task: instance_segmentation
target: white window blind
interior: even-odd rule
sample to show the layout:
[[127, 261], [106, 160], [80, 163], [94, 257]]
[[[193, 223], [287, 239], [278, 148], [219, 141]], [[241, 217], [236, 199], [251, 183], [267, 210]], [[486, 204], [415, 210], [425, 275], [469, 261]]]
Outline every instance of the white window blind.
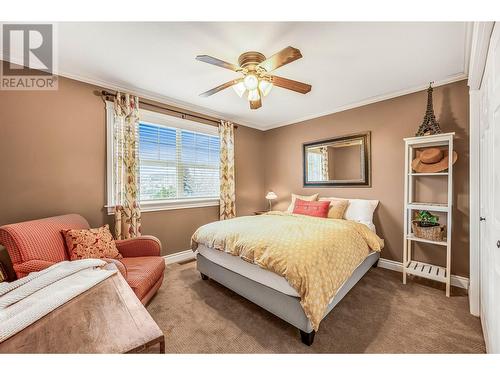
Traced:
[[141, 122], [139, 126], [139, 147], [140, 201], [173, 200], [195, 198], [219, 198], [219, 137], [188, 130]]
[[322, 156], [320, 153], [314, 152], [309, 152], [307, 153], [308, 161], [307, 159], [308, 165], [307, 170], [308, 180], [313, 181], [321, 181], [323, 180], [322, 175]]

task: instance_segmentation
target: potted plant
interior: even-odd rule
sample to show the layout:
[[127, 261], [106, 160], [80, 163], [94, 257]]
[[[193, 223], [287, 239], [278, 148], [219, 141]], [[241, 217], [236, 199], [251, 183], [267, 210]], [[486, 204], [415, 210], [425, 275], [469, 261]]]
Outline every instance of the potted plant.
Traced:
[[430, 213], [429, 211], [418, 211], [417, 213], [416, 222], [417, 220], [419, 226], [422, 227], [430, 227], [439, 226], [439, 217]]
[[435, 241], [442, 241], [444, 236], [445, 231], [445, 227], [439, 224], [439, 217], [430, 213], [431, 212], [423, 210], [417, 212], [416, 218], [412, 221], [413, 234], [417, 237]]

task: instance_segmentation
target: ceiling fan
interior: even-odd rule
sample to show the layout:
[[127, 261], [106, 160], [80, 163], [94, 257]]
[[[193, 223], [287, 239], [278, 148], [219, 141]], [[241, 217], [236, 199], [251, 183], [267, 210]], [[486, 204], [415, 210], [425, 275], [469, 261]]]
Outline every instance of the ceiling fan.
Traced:
[[270, 74], [271, 72], [280, 67], [290, 63], [302, 57], [301, 52], [295, 48], [290, 46], [267, 58], [261, 53], [253, 51], [245, 52], [239, 56], [237, 65], [206, 55], [200, 55], [196, 56], [196, 60], [211, 64], [243, 74], [243, 77], [229, 81], [203, 93], [199, 96], [208, 97], [231, 86], [241, 98], [247, 92], [247, 96], [251, 109], [259, 109], [262, 105], [262, 97], [268, 95], [274, 85], [283, 88], [303, 94], [308, 93], [311, 89], [311, 85]]

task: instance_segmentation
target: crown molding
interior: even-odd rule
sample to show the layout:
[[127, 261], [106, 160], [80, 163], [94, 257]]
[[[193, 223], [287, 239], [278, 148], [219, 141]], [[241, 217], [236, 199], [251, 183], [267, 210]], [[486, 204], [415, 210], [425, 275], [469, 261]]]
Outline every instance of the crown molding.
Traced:
[[[156, 101], [163, 104], [179, 108], [179, 109], [198, 113], [223, 120], [228, 121], [233, 121], [228, 115], [215, 111], [209, 109], [205, 107], [195, 105], [182, 101], [177, 100], [170, 97], [132, 86], [120, 85], [104, 80], [91, 78], [59, 70], [56, 70], [53, 75], [74, 80], [96, 86], [105, 89], [113, 91], [120, 91], [129, 93], [151, 101]], [[23, 61], [17, 58], [11, 58], [10, 60], [4, 59], [2, 52], [0, 50], [0, 61], [6, 61], [18, 65], [23, 65]], [[262, 130], [262, 127], [256, 124], [243, 121], [238, 121], [238, 125], [241, 125], [257, 129]]]
[[[156, 101], [168, 105], [174, 106], [180, 109], [199, 113], [227, 121], [233, 121], [229, 115], [218, 112], [199, 106], [194, 105], [145, 90], [129, 86], [121, 85], [117, 85], [108, 81], [90, 78], [70, 73], [58, 71], [56, 75], [110, 90], [127, 92], [149, 100]], [[271, 130], [280, 127], [294, 125], [309, 120], [344, 111], [409, 94], [424, 90], [428, 88], [427, 83], [418, 86], [372, 97], [364, 100], [337, 107], [328, 111], [317, 113], [288, 121], [267, 126], [263, 126], [239, 120], [237, 124], [263, 131]], [[463, 80], [468, 78], [467, 73], [460, 73], [434, 82], [434, 87], [440, 86]], [[16, 64], [20, 64], [14, 60], [9, 62]], [[2, 57], [0, 54], [0, 61]]]
[[[196, 112], [209, 116], [214, 117], [227, 121], [233, 121], [229, 115], [214, 111], [209, 109], [173, 99], [167, 96], [161, 95], [145, 90], [125, 86], [117, 85], [107, 81], [88, 78], [65, 72], [60, 72], [56, 75], [115, 91], [124, 91], [149, 100], [157, 101], [164, 104], [174, 106], [184, 110]], [[258, 125], [254, 123], [238, 120], [238, 124], [248, 127], [263, 131], [271, 130], [278, 127], [291, 125], [308, 120], [332, 114], [378, 102], [413, 93], [427, 89], [428, 84], [426, 84], [373, 97], [346, 105], [337, 107], [331, 110], [280, 123], [264, 126]], [[438, 81], [434, 82], [433, 86], [436, 87], [467, 79], [468, 75], [465, 73], [460, 73]]]
[[[342, 106], [336, 108], [322, 113], [306, 116], [295, 120], [282, 123], [278, 123], [261, 129], [265, 131], [274, 129], [280, 127], [292, 125], [309, 120], [348, 110], [360, 107], [378, 102], [421, 91], [429, 88], [427, 83], [423, 85], [415, 86], [411, 88], [393, 92], [372, 97], [367, 99]], [[432, 87], [436, 87], [467, 79], [467, 73], [460, 73], [444, 79], [434, 82]]]
[[[58, 72], [57, 75], [63, 77], [82, 82], [110, 90], [117, 91], [127, 92], [138, 97], [168, 105], [184, 110], [198, 113], [226, 121], [233, 121], [228, 115], [215, 111], [209, 109], [205, 107], [195, 105], [182, 101], [177, 100], [173, 98], [135, 87], [129, 86], [117, 85], [107, 81], [85, 77], [65, 72]], [[242, 121], [238, 121], [239, 125], [250, 127], [262, 130], [262, 128], [257, 125]]]
[[[261, 127], [259, 128], [265, 131], [280, 127], [291, 125], [324, 116], [367, 105], [401, 96], [413, 93], [427, 89], [427, 82], [425, 85], [415, 86], [410, 88], [389, 93], [376, 96], [346, 105], [337, 107], [332, 110], [307, 116], [290, 121], [275, 124], [265, 127]], [[434, 82], [433, 86], [436, 87], [467, 79], [469, 76], [469, 70], [471, 57], [471, 53], [473, 42], [474, 28], [477, 22], [466, 22], [466, 29], [464, 35], [464, 51], [463, 72], [455, 74], [446, 78]]]
[[465, 36], [464, 45], [464, 73], [469, 74], [469, 67], [471, 52], [472, 38], [473, 32], [474, 22], [466, 22]]
[[474, 22], [471, 35], [470, 60], [468, 65], [469, 69], [469, 75], [468, 84], [471, 90], [476, 90], [480, 88], [485, 66], [489, 45], [490, 39], [494, 24], [494, 22]]
[[[107, 81], [84, 77], [64, 72], [60, 72], [56, 75], [82, 82], [111, 90], [128, 92], [134, 95], [150, 100], [177, 107], [183, 110], [196, 112], [223, 120], [228, 121], [234, 121], [229, 115], [214, 111], [209, 109], [173, 99], [167, 96], [161, 95], [145, 90], [125, 86], [117, 85]], [[278, 127], [286, 126], [296, 124], [304, 121], [309, 120], [355, 108], [409, 94], [427, 89], [428, 84], [426, 84], [373, 97], [346, 105], [337, 107], [331, 110], [292, 120], [267, 126], [263, 126], [244, 121], [238, 120], [238, 124], [248, 127], [263, 131], [271, 130]], [[434, 82], [433, 87], [436, 87], [467, 79], [468, 77], [467, 73], [460, 73], [438, 81]]]

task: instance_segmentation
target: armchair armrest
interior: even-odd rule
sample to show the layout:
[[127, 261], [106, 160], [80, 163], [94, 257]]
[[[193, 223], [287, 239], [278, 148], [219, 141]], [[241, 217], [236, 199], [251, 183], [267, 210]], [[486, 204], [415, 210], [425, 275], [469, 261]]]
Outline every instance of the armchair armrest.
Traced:
[[152, 236], [141, 236], [133, 238], [122, 240], [116, 240], [115, 242], [118, 250], [125, 258], [130, 257], [153, 256], [160, 256], [161, 252], [161, 243], [156, 237]]
[[23, 277], [32, 272], [38, 272], [51, 266], [56, 263], [54, 262], [42, 260], [30, 260], [25, 262], [21, 263], [14, 264], [13, 267], [15, 271], [18, 278]]

